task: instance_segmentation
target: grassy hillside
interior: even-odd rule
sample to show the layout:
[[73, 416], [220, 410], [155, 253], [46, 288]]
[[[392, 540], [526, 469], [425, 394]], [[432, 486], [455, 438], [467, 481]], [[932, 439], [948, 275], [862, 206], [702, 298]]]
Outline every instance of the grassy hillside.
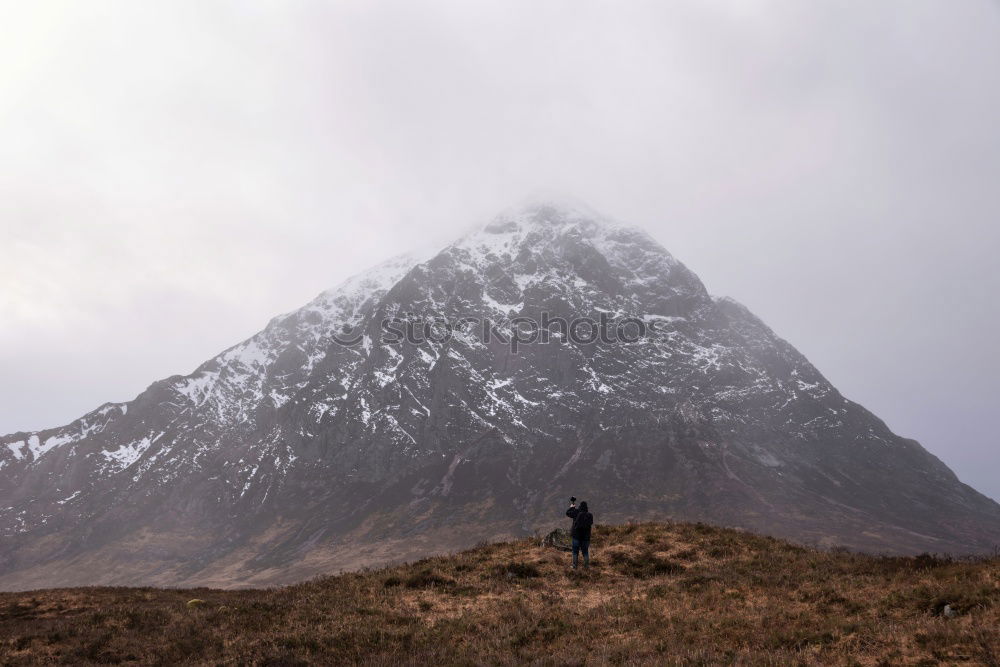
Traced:
[[107, 588], [51, 590], [0, 594], [0, 663], [16, 665], [47, 661], [295, 665], [309, 662], [384, 664], [413, 663], [465, 664], [704, 663], [780, 664], [805, 662], [882, 664], [948, 663], [997, 664], [1000, 651], [1000, 559], [961, 563], [932, 557], [888, 558], [815, 551], [772, 539], [698, 524], [644, 524], [595, 528], [593, 567], [588, 572], [568, 570], [569, 556], [530, 539], [482, 546], [459, 554], [381, 570], [340, 575], [280, 589], [236, 591]]

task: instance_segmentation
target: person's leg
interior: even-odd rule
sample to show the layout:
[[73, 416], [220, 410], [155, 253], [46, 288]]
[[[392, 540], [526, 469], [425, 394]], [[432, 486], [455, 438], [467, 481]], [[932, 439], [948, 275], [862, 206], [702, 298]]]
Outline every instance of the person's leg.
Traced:
[[580, 547], [580, 543], [578, 539], [572, 537], [572, 566], [575, 570], [578, 564], [578, 558]]
[[589, 568], [589, 540], [588, 540], [581, 543], [581, 549], [583, 553], [584, 559], [584, 566]]

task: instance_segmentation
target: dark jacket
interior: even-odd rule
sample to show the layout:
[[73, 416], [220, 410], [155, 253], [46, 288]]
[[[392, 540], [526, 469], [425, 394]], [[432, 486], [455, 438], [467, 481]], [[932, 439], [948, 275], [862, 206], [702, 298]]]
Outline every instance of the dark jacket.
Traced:
[[571, 537], [580, 541], [590, 541], [591, 535], [591, 528], [593, 524], [593, 516], [587, 509], [586, 503], [582, 503], [579, 508], [571, 507], [566, 511], [566, 515], [573, 520], [571, 532]]

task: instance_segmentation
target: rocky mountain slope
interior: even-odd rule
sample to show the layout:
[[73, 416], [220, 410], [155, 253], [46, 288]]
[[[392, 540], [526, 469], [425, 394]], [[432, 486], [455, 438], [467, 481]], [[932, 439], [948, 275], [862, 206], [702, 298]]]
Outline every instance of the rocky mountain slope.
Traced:
[[[804, 357], [737, 302], [710, 297], [698, 278], [645, 233], [578, 208], [539, 204], [507, 212], [428, 259], [397, 258], [344, 283], [199, 367], [193, 374], [162, 379], [129, 403], [105, 405], [66, 427], [0, 437], [0, 588], [109, 583], [244, 585], [292, 581], [334, 568], [392, 561], [548, 527], [571, 493], [590, 499], [601, 520], [679, 517], [732, 525], [812, 543], [894, 552], [985, 552], [1000, 544], [1000, 506], [968, 487], [918, 443], [896, 436], [874, 415], [840, 395]], [[567, 332], [551, 321], [603, 317], [618, 340], [588, 340], [588, 325]], [[531, 337], [529, 322], [542, 322], [553, 334], [548, 341], [512, 345], [511, 336]], [[469, 317], [500, 323], [485, 334]], [[395, 341], [410, 321], [413, 341]]]
[[569, 570], [569, 556], [527, 538], [386, 569], [326, 577], [283, 588], [236, 591], [95, 587], [0, 594], [0, 663], [6, 665], [73, 664], [462, 665], [702, 664], [779, 665], [996, 665], [1000, 649], [999, 559], [957, 562], [929, 557], [881, 557], [812, 550], [774, 539], [698, 524], [649, 524], [595, 527], [591, 568]]

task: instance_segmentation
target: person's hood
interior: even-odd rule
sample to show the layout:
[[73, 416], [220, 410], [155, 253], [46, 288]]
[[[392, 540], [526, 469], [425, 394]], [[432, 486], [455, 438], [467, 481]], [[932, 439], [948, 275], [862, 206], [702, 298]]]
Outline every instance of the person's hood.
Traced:
[[581, 511], [586, 512], [588, 511], [588, 507], [587, 502], [582, 502], [579, 507]]

